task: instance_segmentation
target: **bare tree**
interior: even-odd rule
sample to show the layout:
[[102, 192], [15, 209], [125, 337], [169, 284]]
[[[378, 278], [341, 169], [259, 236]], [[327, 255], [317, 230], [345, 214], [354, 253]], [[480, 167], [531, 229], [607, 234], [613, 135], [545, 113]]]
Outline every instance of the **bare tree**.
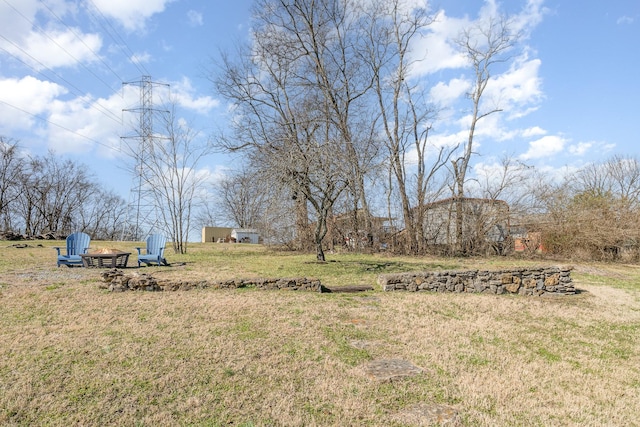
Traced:
[[146, 159], [145, 166], [148, 170], [146, 176], [149, 181], [145, 183], [152, 193], [158, 213], [165, 228], [165, 232], [170, 235], [175, 253], [186, 253], [191, 225], [191, 217], [192, 213], [199, 202], [199, 190], [204, 189], [204, 183], [198, 175], [198, 166], [203, 157], [210, 152], [210, 147], [207, 142], [200, 142], [197, 132], [185, 121], [178, 116], [176, 101], [170, 101], [168, 113], [162, 116], [162, 127], [166, 137], [157, 139]]
[[[510, 155], [505, 155], [493, 164], [488, 164], [476, 168], [476, 178], [468, 184], [467, 189], [470, 195], [475, 195], [478, 199], [473, 203], [466, 203], [467, 207], [463, 214], [465, 224], [473, 221], [474, 227], [465, 229], [472, 230], [472, 236], [464, 236], [463, 251], [468, 254], [483, 254], [491, 252], [497, 254], [506, 254], [513, 249], [511, 230], [511, 223], [520, 224], [524, 222], [527, 215], [531, 212], [532, 202], [531, 182], [535, 174], [533, 168], [521, 162]], [[456, 214], [460, 199], [455, 199]]]
[[202, 142], [198, 137], [198, 132], [191, 127], [188, 122], [179, 116], [177, 102], [171, 98], [166, 105], [167, 109], [155, 115], [158, 131], [146, 143], [142, 154], [139, 147], [131, 145], [125, 147], [133, 164], [129, 166], [132, 174], [141, 180], [139, 192], [144, 192], [152, 205], [150, 217], [143, 219], [150, 224], [154, 224], [170, 237], [175, 253], [187, 253], [188, 240], [191, 229], [191, 216], [200, 201], [201, 189], [204, 193], [206, 182], [197, 169], [203, 157], [210, 153], [210, 146], [207, 141]]
[[220, 211], [222, 218], [235, 225], [242, 228], [256, 227], [261, 222], [262, 216], [262, 211], [268, 195], [267, 183], [263, 180], [258, 172], [243, 169], [221, 180], [217, 185], [217, 189]]
[[604, 260], [623, 259], [637, 261], [640, 257], [640, 208], [637, 197], [638, 191], [638, 164], [633, 157], [623, 157], [616, 156], [600, 163], [591, 164], [565, 177], [564, 182], [546, 185], [547, 190], [538, 194], [540, 201], [544, 204], [545, 212], [533, 226], [542, 233], [543, 243], [549, 252], [571, 257]]
[[92, 238], [99, 240], [119, 240], [122, 232], [122, 227], [127, 218], [127, 204], [126, 200], [112, 190], [107, 190], [96, 186], [83, 200], [82, 205], [79, 207], [76, 219], [78, 223], [78, 228], [83, 230], [92, 236]]
[[[535, 203], [535, 199], [532, 187], [540, 186], [540, 179], [534, 168], [507, 154], [501, 157], [497, 163], [488, 165], [478, 170], [476, 174], [477, 191], [478, 197], [492, 201], [503, 200], [509, 207], [509, 216], [519, 218], [518, 222], [533, 210]], [[471, 189], [471, 194], [475, 191]]]
[[615, 156], [602, 162], [588, 165], [581, 169], [577, 175], [574, 186], [583, 191], [588, 191], [594, 194], [603, 194], [610, 193], [629, 204], [633, 207], [637, 207], [640, 202], [640, 162], [634, 157]]
[[104, 189], [95, 184], [92, 175], [88, 173], [85, 165], [56, 156], [52, 151], [45, 156], [19, 158], [20, 170], [16, 170], [12, 179], [8, 181], [14, 186], [10, 192], [18, 196], [13, 200], [12, 215], [12, 229], [24, 229], [24, 234], [30, 236], [49, 233], [59, 236], [64, 236], [76, 231], [84, 231], [99, 239], [113, 238], [121, 228], [125, 209], [125, 201], [113, 192]]
[[508, 52], [514, 47], [520, 36], [512, 32], [512, 25], [508, 18], [491, 16], [485, 21], [478, 23], [463, 31], [457, 41], [459, 47], [468, 60], [474, 71], [474, 82], [468, 96], [472, 104], [472, 109], [467, 140], [463, 145], [461, 155], [451, 161], [454, 179], [454, 196], [460, 200], [456, 218], [457, 252], [463, 251], [460, 244], [463, 240], [463, 209], [462, 200], [465, 196], [465, 185], [470, 162], [473, 152], [475, 132], [478, 122], [489, 115], [502, 111], [498, 106], [483, 107], [486, 103], [481, 102], [495, 67], [509, 60]]
[[15, 205], [20, 196], [20, 177], [24, 168], [24, 160], [19, 154], [19, 146], [16, 141], [0, 136], [0, 222], [2, 229], [8, 231], [12, 230], [14, 221], [13, 214], [16, 207]]
[[[423, 30], [432, 23], [434, 18], [428, 15], [425, 9], [408, 7], [406, 3], [400, 0], [374, 2], [368, 13], [370, 25], [367, 35], [367, 63], [371, 68], [384, 137], [383, 141], [390, 170], [394, 178], [400, 199], [409, 252], [416, 253], [423, 250], [424, 238], [423, 232], [424, 212], [423, 207], [431, 196], [440, 192], [432, 187], [437, 173], [448, 162], [451, 152], [442, 147], [433, 147], [428, 140], [431, 123], [435, 116], [435, 109], [425, 102], [419, 84], [412, 79], [412, 68], [416, 60], [410, 49], [417, 38], [421, 37]], [[412, 163], [406, 158], [410, 155], [416, 156]], [[427, 164], [427, 158], [432, 158], [431, 164]], [[412, 194], [411, 178], [415, 192]], [[416, 204], [416, 209], [412, 205], [412, 199]]]
[[58, 159], [53, 152], [49, 152], [47, 156], [40, 158], [36, 157], [29, 159], [28, 164], [29, 174], [23, 174], [24, 180], [22, 184], [22, 211], [25, 222], [25, 232], [29, 235], [45, 232], [68, 234], [74, 231], [84, 231], [77, 220], [79, 211], [84, 200], [93, 188], [91, 177], [84, 166], [70, 160]]
[[314, 243], [318, 260], [324, 260], [323, 240], [327, 232], [327, 218], [336, 200], [348, 188], [356, 189], [361, 205], [365, 204], [361, 159], [366, 150], [358, 150], [359, 143], [369, 143], [371, 130], [362, 138], [354, 137], [354, 130], [364, 121], [355, 119], [356, 104], [372, 84], [357, 72], [361, 69], [355, 44], [357, 40], [352, 29], [355, 22], [353, 3], [340, 0], [260, 0], [254, 9], [253, 45], [241, 50], [232, 61], [228, 55], [222, 58], [221, 75], [213, 79], [218, 91], [236, 105], [236, 139], [221, 139], [222, 146], [230, 150], [246, 150], [255, 166], [274, 177], [272, 181], [288, 187], [300, 210], [298, 218], [302, 221], [307, 205], [315, 210]]
[[635, 209], [640, 208], [640, 163], [636, 157], [626, 156], [615, 156], [607, 162], [610, 176], [611, 176], [613, 191], [630, 204], [630, 207]]

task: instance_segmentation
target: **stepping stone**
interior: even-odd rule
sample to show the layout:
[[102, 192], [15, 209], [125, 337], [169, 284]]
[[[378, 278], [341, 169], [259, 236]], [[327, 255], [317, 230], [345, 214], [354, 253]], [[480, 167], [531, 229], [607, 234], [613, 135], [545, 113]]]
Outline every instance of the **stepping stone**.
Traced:
[[416, 426], [461, 426], [461, 421], [457, 412], [454, 408], [445, 405], [421, 403], [405, 409], [397, 414], [394, 418], [401, 423]]
[[374, 379], [381, 381], [390, 380], [418, 375], [424, 371], [422, 369], [412, 364], [411, 362], [400, 359], [383, 359], [370, 362], [364, 368], [366, 375]]

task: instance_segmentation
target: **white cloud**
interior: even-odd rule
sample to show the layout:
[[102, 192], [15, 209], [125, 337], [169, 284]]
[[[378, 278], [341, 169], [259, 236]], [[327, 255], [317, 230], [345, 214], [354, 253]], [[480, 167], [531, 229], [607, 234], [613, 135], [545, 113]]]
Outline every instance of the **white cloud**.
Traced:
[[141, 30], [145, 29], [146, 21], [155, 14], [163, 12], [166, 6], [174, 0], [93, 0], [92, 3], [99, 9], [101, 13], [118, 21], [126, 29], [132, 31]]
[[61, 154], [69, 153], [90, 152], [97, 152], [101, 157], [112, 158], [120, 155], [121, 135], [132, 133], [124, 127], [121, 120], [136, 126], [137, 115], [133, 113], [123, 117], [123, 105], [135, 105], [139, 98], [138, 88], [127, 86], [122, 92], [114, 93], [106, 98], [93, 98], [89, 96], [77, 97], [68, 101], [56, 100], [51, 104], [50, 122], [57, 124], [50, 125], [48, 132], [49, 147]]
[[577, 144], [571, 145], [568, 148], [569, 153], [573, 155], [581, 156], [588, 152], [592, 147], [594, 143], [590, 142], [582, 142]]
[[536, 107], [530, 107], [540, 101], [543, 97], [543, 93], [541, 89], [541, 79], [539, 76], [539, 71], [541, 63], [540, 59], [528, 59], [528, 53], [526, 53], [515, 60], [511, 65], [508, 71], [493, 78], [488, 84], [484, 96], [485, 101], [494, 104], [484, 108], [489, 109], [496, 107], [508, 111], [509, 116], [513, 118], [521, 117], [536, 109]]
[[[45, 68], [51, 68], [67, 66], [74, 66], [80, 63], [89, 63], [99, 60], [95, 53], [99, 52], [102, 46], [102, 40], [100, 36], [96, 34], [83, 34], [81, 30], [76, 29], [72, 31], [47, 31], [46, 35], [38, 32], [32, 32], [26, 39], [20, 49], [16, 48], [12, 53], [21, 58], [22, 60], [38, 70]], [[75, 35], [77, 34], [82, 38], [80, 39]]]
[[181, 81], [172, 83], [171, 86], [171, 91], [172, 97], [176, 99], [179, 105], [183, 107], [197, 112], [200, 114], [207, 114], [212, 109], [219, 106], [219, 101], [210, 96], [197, 96], [196, 91], [191, 82], [188, 78], [184, 77]]
[[[457, 18], [447, 16], [444, 8], [437, 13], [437, 19], [429, 26], [423, 39], [415, 43], [413, 47], [413, 56], [420, 61], [415, 66], [414, 73], [418, 75], [430, 74], [447, 69], [465, 68], [469, 65], [466, 57], [460, 52], [455, 42], [463, 30], [475, 24], [480, 24], [490, 18], [501, 15], [500, 6], [495, 0], [485, 0], [475, 21], [467, 17]], [[543, 6], [544, 0], [528, 0], [520, 13], [513, 16], [511, 23], [513, 32], [521, 34], [524, 39], [528, 38], [530, 33], [542, 20], [548, 9]]]
[[142, 52], [140, 53], [135, 53], [130, 59], [130, 61], [137, 64], [141, 64], [148, 63], [150, 62], [152, 57], [150, 53], [146, 52]]
[[626, 16], [627, 15], [619, 17], [616, 22], [618, 25], [622, 25], [626, 24], [627, 25], [632, 24], [635, 22], [635, 18], [634, 17]]
[[483, 21], [499, 15], [499, 6], [495, 0], [485, 0], [484, 5], [480, 8], [478, 20]]
[[528, 138], [537, 136], [546, 135], [547, 131], [537, 126], [536, 126], [522, 130], [521, 134], [522, 134], [523, 137]]
[[585, 157], [590, 154], [595, 153], [597, 157], [601, 160], [604, 158], [605, 153], [609, 153], [615, 149], [616, 145], [611, 143], [606, 143], [602, 141], [585, 141], [570, 145], [568, 148], [569, 153], [574, 156]]
[[[455, 43], [464, 28], [469, 28], [501, 13], [499, 2], [492, 0], [486, 0], [474, 21], [468, 17], [452, 18], [446, 15], [444, 10], [440, 11], [436, 22], [429, 26], [425, 39], [416, 44], [415, 57], [420, 53], [425, 54], [425, 60], [418, 64], [414, 72], [420, 75], [439, 76], [441, 80], [433, 85], [429, 93], [430, 101], [443, 108], [439, 117], [439, 126], [444, 127], [452, 126], [450, 130], [443, 130], [442, 133], [455, 134], [459, 129], [468, 133], [471, 117], [469, 113], [472, 105], [464, 96], [470, 91], [474, 78], [473, 71], [466, 59], [459, 51]], [[509, 141], [525, 132], [529, 137], [546, 135], [542, 129], [511, 129], [505, 125], [505, 120], [514, 120], [525, 116], [538, 109], [544, 96], [540, 74], [541, 61], [533, 56], [528, 47], [524, 45], [508, 64], [508, 68], [504, 69], [494, 68], [492, 76], [483, 95], [480, 107], [480, 114], [485, 114], [493, 110], [500, 111], [482, 118], [477, 124], [475, 133], [474, 150], [478, 149], [483, 142]], [[520, 13], [514, 16], [513, 28], [527, 36], [527, 32], [540, 22], [545, 12], [541, 0], [529, 0]], [[457, 142], [466, 140], [466, 135], [464, 138], [456, 137]], [[526, 156], [534, 156], [533, 151]], [[457, 72], [457, 76], [450, 75]]]
[[[495, 113], [484, 117], [477, 122], [474, 132], [474, 142], [473, 140], [474, 151], [477, 151], [483, 141], [492, 141], [496, 142], [501, 141], [507, 141], [512, 139], [518, 135], [518, 130], [513, 130], [509, 129], [503, 125], [502, 120], [501, 113]], [[468, 138], [469, 127], [471, 122], [471, 115], [467, 115], [460, 118], [456, 123], [460, 130], [466, 134], [464, 138], [465, 142]]]
[[437, 147], [447, 147], [452, 148], [460, 145], [465, 142], [468, 137], [468, 131], [462, 130], [456, 133], [442, 134], [434, 134], [430, 135], [430, 140], [433, 145]]
[[519, 14], [515, 15], [513, 22], [513, 30], [520, 33], [524, 38], [528, 38], [531, 32], [537, 25], [541, 23], [545, 15], [549, 13], [549, 9], [543, 6], [545, 0], [528, 0], [525, 6]]
[[194, 10], [190, 10], [187, 12], [187, 16], [189, 23], [189, 25], [193, 27], [202, 26], [204, 22], [203, 21], [203, 14]]
[[576, 175], [580, 169], [584, 168], [584, 164], [580, 162], [575, 162], [575, 163], [566, 165], [546, 164], [536, 165], [536, 170], [539, 172], [538, 176], [543, 178], [546, 182], [554, 182], [559, 183]]
[[21, 79], [0, 79], [0, 122], [0, 128], [4, 130], [8, 133], [12, 130], [27, 129], [34, 124], [34, 115], [42, 114], [47, 112], [53, 100], [57, 97], [68, 92], [65, 88], [57, 84], [46, 81], [42, 81], [30, 76], [27, 76]]
[[167, 52], [171, 52], [173, 50], [173, 46], [166, 40], [162, 39], [160, 42], [160, 46], [161, 45], [163, 51]]
[[464, 68], [468, 63], [466, 59], [458, 50], [453, 41], [458, 36], [460, 32], [468, 23], [467, 19], [452, 18], [447, 16], [443, 9], [437, 15], [436, 21], [429, 26], [425, 35], [412, 46], [412, 54], [414, 59], [418, 61], [414, 66], [413, 73], [418, 76], [427, 74], [431, 74], [444, 69]]
[[523, 160], [527, 160], [552, 156], [561, 152], [568, 141], [560, 136], [548, 135], [550, 136], [545, 136], [537, 140], [530, 142], [528, 151], [519, 157]]
[[[38, 11], [38, 0], [23, 0], [19, 2], [8, 2], [0, 1], [0, 28], [2, 28], [2, 35], [15, 42], [20, 43], [23, 38], [32, 30], [32, 24]], [[7, 45], [3, 38], [0, 42], [3, 48]]]
[[502, 141], [506, 141], [511, 140], [519, 135], [519, 131], [515, 129], [510, 129], [503, 125], [501, 113], [497, 113], [485, 117], [477, 123], [477, 126], [475, 134], [477, 136], [486, 136], [485, 140]]
[[[102, 39], [100, 35], [93, 33], [88, 33], [79, 28], [60, 24], [50, 13], [54, 12], [58, 18], [72, 12], [73, 4], [62, 3], [45, 7], [40, 2], [26, 0], [19, 2], [0, 2], [0, 26], [3, 36], [0, 40], [0, 48], [19, 60], [38, 71], [48, 68], [65, 67], [99, 60], [97, 55], [102, 46]], [[44, 17], [44, 23], [38, 24], [40, 16]]]
[[[55, 83], [39, 80], [30, 76], [20, 79], [0, 79], [0, 133], [15, 135], [20, 139], [21, 132], [28, 131], [31, 135], [22, 142], [33, 147], [32, 151], [40, 153], [45, 149], [51, 149], [60, 154], [71, 153], [75, 154], [92, 152], [110, 158], [119, 155], [120, 137], [123, 133], [122, 116], [123, 105], [136, 105], [139, 99], [139, 90], [126, 86], [124, 91], [115, 93], [106, 98], [94, 98], [90, 95], [86, 95], [65, 99], [69, 93], [65, 88]], [[138, 116], [132, 117], [136, 121]]]
[[469, 81], [461, 78], [453, 78], [447, 83], [443, 82], [439, 82], [431, 88], [429, 94], [431, 102], [433, 102], [438, 105], [445, 106], [451, 105], [456, 100], [465, 95], [470, 89], [471, 85]]

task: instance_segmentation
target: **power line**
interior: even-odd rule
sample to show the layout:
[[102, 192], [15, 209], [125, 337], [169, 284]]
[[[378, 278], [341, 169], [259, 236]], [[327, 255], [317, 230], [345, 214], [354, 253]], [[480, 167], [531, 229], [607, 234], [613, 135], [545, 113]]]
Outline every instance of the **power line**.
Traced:
[[[59, 79], [75, 90], [74, 94], [80, 97], [84, 95], [82, 91], [73, 84], [50, 68], [39, 61], [15, 43], [2, 35], [0, 37], [18, 49], [32, 60], [53, 74]], [[97, 101], [94, 103], [89, 104], [89, 107], [95, 109], [116, 122], [121, 124], [121, 119], [115, 114], [107, 108], [103, 106]], [[4, 51], [18, 61], [38, 74], [42, 75], [44, 78], [50, 78], [42, 72], [37, 70], [31, 65], [26, 62], [4, 48], [0, 47]], [[99, 109], [95, 106], [101, 107]]]
[[66, 24], [45, 2], [40, 3], [61, 23], [71, 32], [72, 32], [77, 39], [99, 60], [101, 61], [104, 66], [116, 76], [119, 81], [123, 80], [113, 68], [100, 56], [89, 46], [85, 43], [83, 38], [78, 35], [73, 28]]
[[27, 114], [37, 119], [48, 123], [80, 137], [95, 143], [106, 148], [119, 152], [122, 151], [118, 148], [112, 147], [97, 140], [77, 132], [50, 120], [39, 116], [23, 109], [0, 99], [0, 103], [10, 107]]
[[[89, 6], [84, 9], [95, 23], [100, 25], [107, 36], [111, 37], [122, 53], [128, 60], [133, 65], [145, 76], [150, 74], [136, 56], [123, 38], [93, 0], [88, 0]], [[57, 78], [68, 86], [70, 91], [80, 97], [84, 96], [83, 92], [74, 84], [37, 59], [15, 42], [0, 34], [0, 37], [19, 51], [21, 55], [12, 52], [2, 47], [0, 49], [36, 73], [42, 75], [46, 80], [51, 78], [41, 70], [46, 71]], [[13, 11], [19, 15], [37, 31], [46, 37], [74, 61], [86, 70], [111, 91], [115, 92], [114, 88], [74, 56], [42, 28], [7, 0], [3, 0]], [[120, 148], [111, 147], [95, 139], [77, 132], [69, 128], [0, 99], [0, 103], [22, 112], [38, 120], [59, 128], [86, 140], [115, 151], [122, 152]], [[121, 81], [123, 80], [115, 70], [89, 46], [75, 30], [68, 25], [47, 5], [42, 3], [52, 16], [68, 29], [84, 46], [96, 58], [114, 75]], [[122, 119], [96, 101], [87, 105], [95, 109], [116, 122], [122, 125]], [[134, 82], [123, 84], [140, 84], [141, 87], [150, 82], [150, 77], [142, 77], [146, 83]], [[146, 111], [154, 110], [148, 108], [147, 104]], [[149, 83], [153, 86], [157, 83]]]
[[[143, 75], [150, 75], [149, 71], [144, 66], [141, 62], [137, 60], [135, 54], [111, 23], [105, 16], [93, 0], [87, 0], [99, 14], [102, 18], [102, 20], [97, 20], [90, 7], [86, 9], [102, 27], [105, 31], [114, 41], [121, 50], [126, 57], [127, 53], [122, 48], [123, 45], [129, 53], [129, 60], [138, 70]], [[106, 28], [103, 22], [106, 22], [113, 32]], [[118, 40], [113, 36], [114, 32], [118, 39]]]
[[[133, 137], [139, 141], [138, 146], [133, 148], [127, 144], [129, 150], [136, 160], [134, 181], [131, 189], [130, 202], [135, 213], [135, 219], [128, 218], [123, 229], [123, 241], [126, 233], [132, 240], [138, 240], [143, 236], [142, 227], [149, 227], [150, 233], [159, 223], [153, 190], [149, 189], [148, 183], [153, 181], [149, 173], [149, 160], [153, 160], [156, 136], [153, 127], [153, 116], [155, 111], [163, 111], [154, 109], [153, 104], [153, 89], [157, 86], [169, 86], [168, 84], [153, 82], [150, 76], [144, 74], [138, 82], [126, 82], [122, 85], [135, 85], [139, 87], [140, 93], [140, 103], [138, 108], [123, 111], [139, 112], [139, 123], [138, 136]], [[122, 137], [126, 139], [132, 137]]]
[[48, 38], [50, 40], [63, 51], [78, 64], [80, 65], [108, 88], [113, 91], [112, 87], [88, 67], [83, 63], [76, 58], [48, 34], [32, 21], [10, 3], [6, 0], [2, 0], [24, 19], [32, 25], [32, 27]]

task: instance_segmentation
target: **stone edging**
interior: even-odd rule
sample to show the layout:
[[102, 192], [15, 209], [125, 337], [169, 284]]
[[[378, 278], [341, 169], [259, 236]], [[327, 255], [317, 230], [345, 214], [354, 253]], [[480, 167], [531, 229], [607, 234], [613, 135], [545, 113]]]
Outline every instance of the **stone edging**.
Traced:
[[[383, 291], [416, 291], [474, 293], [536, 295], [572, 295], [576, 293], [570, 274], [572, 267], [540, 267], [490, 271], [488, 270], [469, 270], [429, 271], [378, 275], [377, 281]], [[99, 287], [113, 291], [141, 290], [152, 291], [171, 291], [197, 289], [227, 289], [252, 288], [270, 290], [297, 290], [319, 292], [332, 292], [332, 290], [324, 287], [318, 279], [303, 278], [235, 279], [219, 281], [197, 280], [158, 280], [148, 274], [142, 273], [126, 274], [117, 268], [101, 272], [102, 283]], [[337, 287], [333, 292], [341, 291]], [[370, 290], [363, 288], [357, 290]]]
[[428, 271], [379, 275], [377, 281], [384, 291], [418, 291], [502, 294], [506, 293], [537, 296], [546, 294], [561, 295], [571, 295], [576, 293], [570, 274], [572, 267], [532, 267], [493, 271], [485, 270], [472, 270]]
[[295, 290], [322, 292], [327, 291], [318, 279], [300, 278], [250, 279], [237, 279], [218, 281], [199, 280], [195, 281], [183, 280], [159, 280], [148, 274], [142, 273], [125, 274], [121, 269], [111, 269], [101, 273], [102, 283], [99, 287], [113, 291], [143, 290], [148, 291], [171, 291], [197, 289], [227, 289], [250, 288], [266, 289]]

